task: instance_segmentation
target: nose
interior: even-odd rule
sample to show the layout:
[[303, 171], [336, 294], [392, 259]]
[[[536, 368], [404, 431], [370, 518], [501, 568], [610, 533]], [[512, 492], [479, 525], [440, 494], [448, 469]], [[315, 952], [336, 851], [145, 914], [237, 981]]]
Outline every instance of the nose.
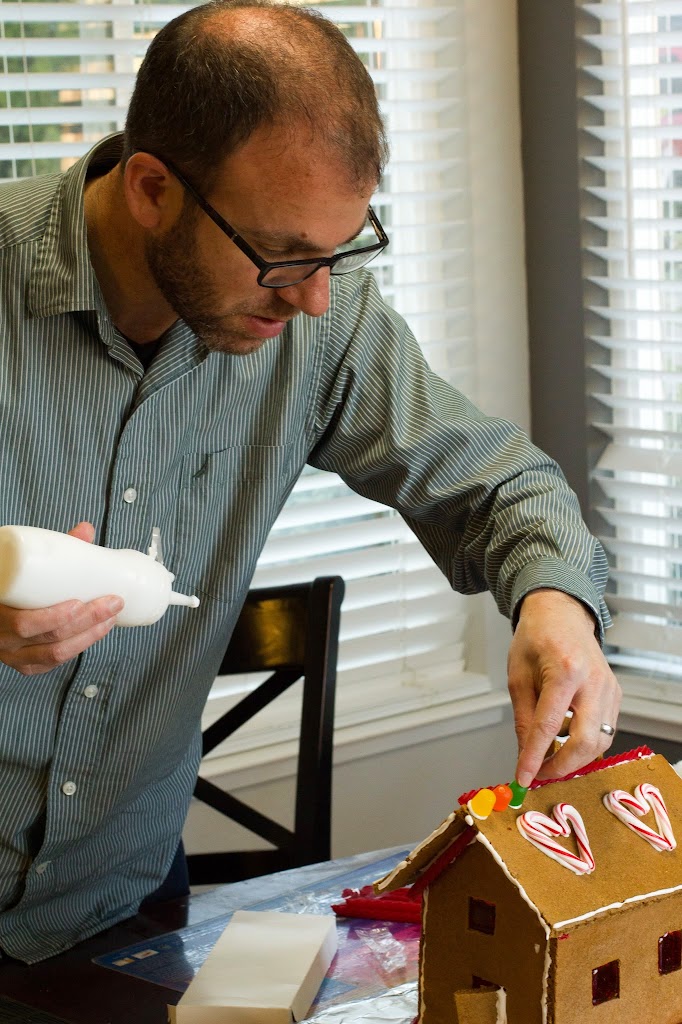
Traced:
[[318, 317], [324, 314], [329, 306], [329, 281], [330, 275], [329, 268], [322, 267], [310, 277], [298, 284], [285, 287], [276, 290], [286, 302], [312, 317]]

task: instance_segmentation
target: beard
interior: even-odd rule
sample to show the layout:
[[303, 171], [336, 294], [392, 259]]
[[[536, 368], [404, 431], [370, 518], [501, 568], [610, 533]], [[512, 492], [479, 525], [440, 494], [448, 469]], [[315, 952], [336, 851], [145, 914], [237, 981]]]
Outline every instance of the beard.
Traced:
[[266, 309], [255, 311], [252, 302], [236, 303], [223, 313], [215, 313], [221, 306], [222, 297], [212, 278], [203, 267], [196, 240], [196, 221], [198, 211], [186, 202], [176, 223], [166, 234], [160, 237], [147, 236], [145, 243], [145, 255], [148, 267], [156, 286], [170, 306], [210, 351], [242, 355], [251, 353], [264, 345], [264, 339], [249, 333], [243, 323], [244, 318], [252, 316], [288, 321], [297, 313], [296, 309], [268, 290], [263, 288], [264, 296], [272, 300]]

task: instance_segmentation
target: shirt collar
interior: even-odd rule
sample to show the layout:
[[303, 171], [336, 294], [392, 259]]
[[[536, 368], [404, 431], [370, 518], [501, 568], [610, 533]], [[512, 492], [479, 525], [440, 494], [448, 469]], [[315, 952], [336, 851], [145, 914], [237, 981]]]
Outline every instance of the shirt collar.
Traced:
[[106, 314], [106, 308], [89, 256], [83, 200], [83, 191], [86, 179], [94, 174], [102, 174], [116, 165], [122, 153], [122, 134], [118, 133], [104, 139], [61, 176], [53, 201], [28, 284], [27, 305], [29, 314], [39, 317], [81, 310], [96, 310], [101, 316]]

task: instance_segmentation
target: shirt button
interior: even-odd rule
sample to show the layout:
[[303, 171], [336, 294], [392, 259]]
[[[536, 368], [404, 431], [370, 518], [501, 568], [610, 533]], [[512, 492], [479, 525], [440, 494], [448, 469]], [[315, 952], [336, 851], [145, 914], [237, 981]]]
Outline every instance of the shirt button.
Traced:
[[62, 791], [65, 795], [69, 796], [73, 795], [76, 791], [77, 787], [75, 783], [71, 781], [66, 781], [62, 786]]
[[138, 495], [136, 489], [132, 487], [127, 487], [123, 493], [123, 500], [127, 503], [133, 503], [136, 499]]
[[83, 695], [88, 698], [94, 698], [98, 693], [98, 688], [95, 684], [91, 684], [86, 686], [83, 692]]
[[51, 862], [47, 861], [35, 866], [35, 870], [37, 874], [42, 875], [47, 869], [50, 863]]

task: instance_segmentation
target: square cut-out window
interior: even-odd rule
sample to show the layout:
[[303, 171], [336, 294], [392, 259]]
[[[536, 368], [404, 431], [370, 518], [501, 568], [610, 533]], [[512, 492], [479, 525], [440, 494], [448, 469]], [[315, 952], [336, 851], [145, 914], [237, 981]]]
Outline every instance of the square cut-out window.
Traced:
[[592, 970], [592, 1002], [595, 1006], [611, 1000], [619, 998], [619, 961], [615, 960]]
[[679, 930], [666, 933], [658, 939], [658, 966], [659, 974], [667, 974], [679, 970], [682, 966], [682, 931]]
[[496, 909], [495, 905], [483, 900], [470, 897], [469, 903], [468, 926], [470, 930], [474, 930], [489, 935], [493, 935], [495, 931], [496, 915]]

